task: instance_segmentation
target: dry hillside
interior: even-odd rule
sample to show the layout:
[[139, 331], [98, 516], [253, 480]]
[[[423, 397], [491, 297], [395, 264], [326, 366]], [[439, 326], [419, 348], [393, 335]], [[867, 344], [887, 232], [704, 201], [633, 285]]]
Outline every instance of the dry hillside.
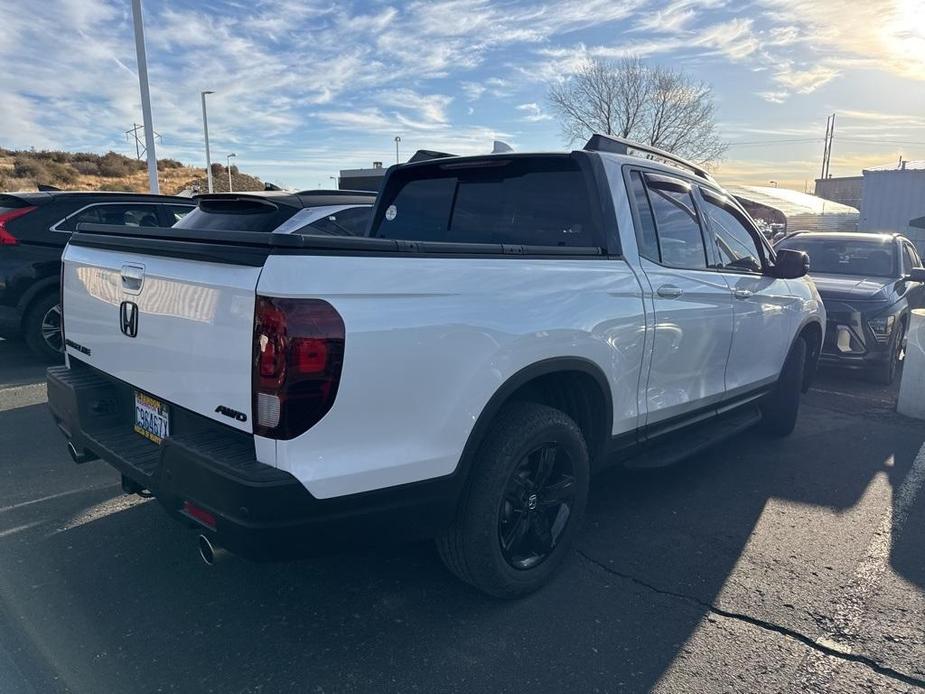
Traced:
[[[39, 185], [50, 185], [65, 190], [99, 190], [145, 192], [149, 189], [145, 162], [113, 152], [102, 155], [90, 153], [77, 153], [58, 151], [15, 151], [0, 148], [0, 191], [15, 191], [36, 190]], [[175, 194], [187, 189], [206, 191], [206, 173], [204, 168], [187, 166], [174, 159], [160, 159], [158, 163], [158, 174], [161, 192], [165, 194]], [[263, 190], [264, 184], [258, 178], [241, 173], [235, 165], [231, 169], [234, 190]], [[216, 192], [228, 191], [228, 171], [222, 164], [212, 163], [214, 188]]]

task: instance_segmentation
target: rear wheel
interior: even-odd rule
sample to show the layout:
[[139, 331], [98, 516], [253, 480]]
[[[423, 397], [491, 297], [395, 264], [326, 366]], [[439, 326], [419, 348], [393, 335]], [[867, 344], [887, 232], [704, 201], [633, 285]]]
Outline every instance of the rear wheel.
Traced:
[[782, 370], [774, 391], [766, 397], [761, 406], [763, 418], [762, 426], [767, 433], [780, 437], [789, 435], [795, 428], [804, 381], [804, 372], [808, 350], [806, 339], [801, 337], [793, 345]]
[[48, 293], [35, 300], [27, 310], [24, 321], [24, 338], [27, 344], [34, 353], [46, 361], [59, 361], [63, 359], [62, 313], [58, 293]]
[[510, 598], [533, 592], [548, 580], [568, 553], [584, 512], [589, 484], [589, 458], [585, 440], [575, 422], [559, 410], [536, 403], [511, 403], [502, 410], [481, 448], [468, 493], [451, 528], [437, 540], [438, 551], [447, 567], [461, 579], [492, 596]]

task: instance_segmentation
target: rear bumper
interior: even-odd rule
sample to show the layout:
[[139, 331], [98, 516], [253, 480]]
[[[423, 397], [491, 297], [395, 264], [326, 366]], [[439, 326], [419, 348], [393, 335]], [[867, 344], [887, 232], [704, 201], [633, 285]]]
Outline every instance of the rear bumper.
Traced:
[[[48, 403], [58, 428], [77, 449], [94, 453], [136, 485], [150, 491], [173, 517], [205, 535], [215, 544], [252, 560], [287, 559], [359, 545], [432, 536], [448, 525], [455, 513], [456, 483], [449, 478], [332, 499], [315, 499], [293, 475], [256, 461], [253, 437], [178, 407], [171, 407], [171, 435], [159, 446], [133, 432], [131, 423], [133, 388], [127, 384], [111, 378], [71, 358], [72, 368], [61, 366], [48, 369]], [[208, 527], [183, 511], [187, 501], [215, 516], [215, 527]]]

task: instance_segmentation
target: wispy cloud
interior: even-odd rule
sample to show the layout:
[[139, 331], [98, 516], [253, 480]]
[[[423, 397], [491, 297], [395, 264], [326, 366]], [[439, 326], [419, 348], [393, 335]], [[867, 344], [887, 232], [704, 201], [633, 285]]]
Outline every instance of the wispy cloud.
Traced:
[[538, 122], [546, 120], [551, 120], [551, 116], [543, 111], [541, 107], [535, 102], [519, 104], [516, 108], [524, 114], [523, 119], [529, 122]]

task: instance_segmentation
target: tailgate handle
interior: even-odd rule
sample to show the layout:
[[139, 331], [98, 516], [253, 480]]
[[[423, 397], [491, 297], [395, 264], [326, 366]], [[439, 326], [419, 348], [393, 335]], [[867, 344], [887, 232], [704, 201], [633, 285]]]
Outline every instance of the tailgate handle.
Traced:
[[122, 286], [125, 291], [132, 293], [139, 293], [142, 287], [145, 275], [145, 267], [138, 265], [123, 265], [121, 271]]

